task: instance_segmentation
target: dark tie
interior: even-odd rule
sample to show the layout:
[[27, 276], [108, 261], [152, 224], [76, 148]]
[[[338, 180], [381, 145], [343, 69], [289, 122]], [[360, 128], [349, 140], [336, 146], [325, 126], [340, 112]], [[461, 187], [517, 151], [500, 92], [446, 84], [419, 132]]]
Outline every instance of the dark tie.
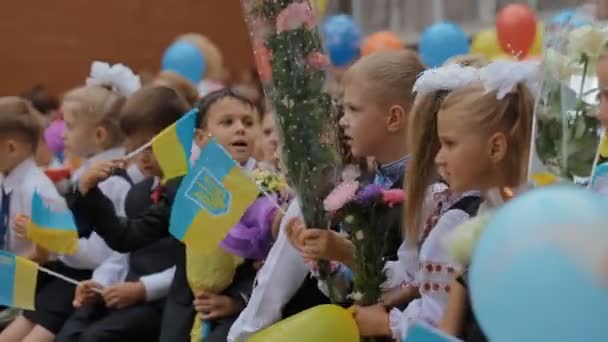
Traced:
[[10, 194], [6, 193], [4, 187], [1, 188], [2, 196], [0, 214], [0, 249], [5, 249], [5, 240], [8, 236], [7, 232], [9, 227], [10, 207]]

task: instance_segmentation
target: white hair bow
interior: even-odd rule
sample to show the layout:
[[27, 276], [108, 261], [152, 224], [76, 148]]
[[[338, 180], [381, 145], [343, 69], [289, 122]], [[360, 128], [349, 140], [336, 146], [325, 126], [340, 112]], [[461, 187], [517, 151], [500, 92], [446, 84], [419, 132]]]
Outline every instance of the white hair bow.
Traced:
[[91, 66], [90, 76], [86, 80], [86, 86], [106, 86], [123, 96], [129, 96], [141, 88], [141, 84], [140, 77], [134, 74], [131, 69], [122, 64], [117, 64], [111, 65], [108, 63], [98, 61], [94, 61]]
[[451, 64], [449, 65], [431, 69], [424, 71], [418, 78], [413, 88], [414, 92], [420, 95], [427, 94], [439, 90], [453, 90], [479, 80], [479, 70], [475, 68], [467, 66], [463, 66], [458, 64]]
[[514, 89], [516, 85], [523, 82], [536, 97], [539, 90], [539, 67], [540, 63], [536, 61], [496, 61], [480, 69], [480, 77], [486, 91], [488, 93], [492, 91], [497, 91], [497, 99], [501, 99]]

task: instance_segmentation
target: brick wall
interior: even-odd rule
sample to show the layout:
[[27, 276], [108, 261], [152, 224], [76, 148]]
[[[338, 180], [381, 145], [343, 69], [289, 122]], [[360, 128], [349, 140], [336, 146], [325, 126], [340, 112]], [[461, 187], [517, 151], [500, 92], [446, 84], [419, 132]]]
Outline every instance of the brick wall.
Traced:
[[153, 72], [158, 70], [163, 51], [177, 35], [187, 32], [201, 32], [216, 42], [222, 47], [226, 65], [234, 71], [253, 65], [248, 34], [242, 18], [239, 0], [65, 0], [59, 1], [17, 0], [0, 2], [0, 43], [0, 95], [16, 94], [29, 88], [36, 83], [46, 84], [52, 92], [61, 92], [82, 83], [86, 77], [92, 60], [97, 59], [114, 62], [123, 62], [138, 71], [145, 70]]

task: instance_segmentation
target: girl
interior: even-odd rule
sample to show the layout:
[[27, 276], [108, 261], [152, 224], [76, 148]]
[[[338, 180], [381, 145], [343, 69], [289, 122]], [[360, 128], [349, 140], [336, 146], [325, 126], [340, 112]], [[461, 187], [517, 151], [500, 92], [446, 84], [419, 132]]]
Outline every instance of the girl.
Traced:
[[[503, 61], [493, 63], [481, 70], [481, 80], [454, 91], [447, 96], [441, 105], [438, 117], [438, 135], [442, 146], [435, 160], [440, 171], [454, 191], [467, 191], [471, 189], [480, 189], [484, 200], [479, 213], [487, 212], [512, 196], [510, 189], [515, 189], [526, 182], [533, 115], [533, 93], [537, 75], [537, 64], [528, 62], [510, 62]], [[485, 341], [486, 339], [477, 325], [471, 309], [467, 291], [466, 269], [468, 260], [463, 260], [465, 269], [459, 280], [452, 283], [449, 300], [442, 320], [439, 325], [442, 330], [452, 335], [461, 337], [468, 341]]]
[[[481, 200], [476, 192], [452, 192], [445, 184], [440, 182], [434, 158], [440, 148], [440, 142], [437, 136], [437, 113], [442, 100], [452, 90], [472, 82], [479, 78], [477, 69], [455, 65], [451, 65], [441, 68], [427, 71], [418, 79], [414, 89], [417, 93], [417, 102], [411, 114], [408, 137], [410, 148], [415, 151], [408, 170], [406, 191], [408, 200], [406, 214], [404, 218], [406, 226], [406, 239], [399, 251], [399, 260], [386, 265], [388, 278], [386, 286], [394, 288], [383, 297], [381, 305], [356, 308], [355, 315], [361, 336], [391, 336], [400, 341], [407, 335], [407, 331], [413, 320], [421, 320], [436, 326], [440, 318], [447, 300], [450, 284], [456, 271], [461, 267], [451, 257], [442, 244], [442, 238], [455, 227], [469, 218], [476, 212]], [[384, 307], [393, 307], [402, 304], [408, 304], [404, 312], [394, 308], [388, 315]]]
[[[88, 167], [92, 163], [121, 157], [124, 153], [120, 146], [123, 137], [118, 124], [119, 114], [126, 96], [137, 88], [139, 80], [130, 70], [111, 79], [109, 64], [105, 65], [108, 72], [97, 73], [87, 80], [87, 85], [68, 92], [63, 99], [62, 108], [66, 125], [63, 137], [66, 152], [86, 160], [83, 166], [73, 174], [72, 181], [76, 182]], [[0, 335], [0, 341], [52, 341], [74, 309], [72, 305], [74, 286], [66, 282], [41, 273], [38, 281], [36, 299], [36, 311], [26, 311]], [[98, 235], [92, 232], [92, 228], [77, 221], [80, 237], [77, 254], [59, 256], [59, 260], [50, 263], [45, 266], [71, 278], [79, 280], [89, 279], [93, 270], [113, 252]], [[124, 201], [131, 185], [127, 176], [113, 176], [101, 185], [102, 190], [111, 199], [117, 212], [124, 217]], [[95, 62], [92, 67], [92, 71], [97, 69], [103, 63]], [[69, 204], [72, 195], [68, 195], [67, 199]], [[22, 231], [26, 228], [20, 227]]]
[[[407, 117], [413, 102], [412, 88], [417, 77], [424, 69], [416, 54], [410, 51], [391, 51], [373, 54], [362, 58], [350, 68], [345, 76], [344, 117], [339, 121], [344, 133], [344, 140], [355, 158], [373, 157], [380, 166], [366, 178], [385, 188], [402, 187], [409, 152], [404, 141]], [[316, 281], [311, 281], [308, 276], [310, 269], [298, 249], [291, 244], [287, 231], [301, 231], [297, 229], [286, 229], [294, 217], [301, 217], [298, 200], [293, 200], [281, 224], [279, 236], [257, 278], [257, 284], [249, 304], [231, 329], [229, 341], [245, 340], [256, 332], [278, 321], [282, 318], [322, 303], [327, 303], [328, 299], [318, 291]], [[336, 232], [327, 230], [303, 229], [301, 241], [305, 241], [307, 250], [307, 257], [314, 260], [323, 259], [335, 250], [340, 255], [332, 255], [331, 259], [342, 260], [348, 264], [352, 254], [352, 244]], [[400, 208], [395, 208], [390, 217], [391, 226], [399, 235], [401, 214]], [[394, 239], [394, 248], [388, 248], [394, 259], [401, 240], [400, 236]]]

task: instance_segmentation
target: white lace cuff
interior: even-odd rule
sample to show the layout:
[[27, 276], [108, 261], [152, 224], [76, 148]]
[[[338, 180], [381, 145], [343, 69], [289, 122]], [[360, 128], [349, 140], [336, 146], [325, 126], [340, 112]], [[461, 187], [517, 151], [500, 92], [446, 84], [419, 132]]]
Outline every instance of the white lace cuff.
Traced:
[[389, 314], [389, 326], [392, 333], [393, 338], [397, 341], [403, 341], [408, 331], [411, 319], [406, 313], [399, 310], [393, 307]]

